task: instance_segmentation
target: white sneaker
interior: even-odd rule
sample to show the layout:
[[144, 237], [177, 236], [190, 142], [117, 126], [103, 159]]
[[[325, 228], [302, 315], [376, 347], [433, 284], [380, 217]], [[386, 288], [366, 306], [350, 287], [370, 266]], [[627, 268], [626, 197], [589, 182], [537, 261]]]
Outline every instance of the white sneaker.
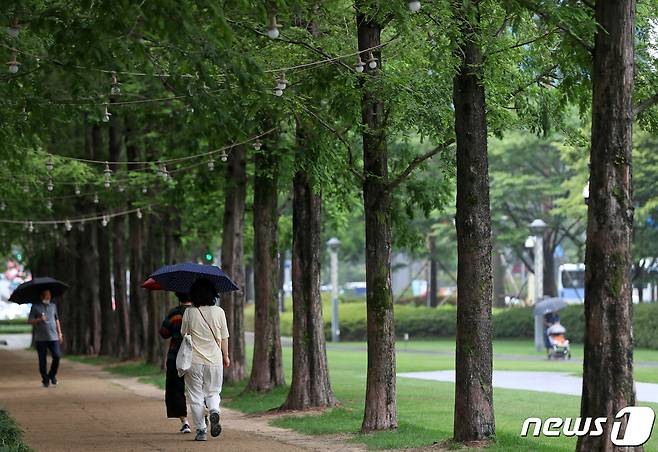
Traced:
[[191, 431], [190, 426], [186, 423], [184, 424], [183, 424], [180, 430], [180, 433], [186, 434], [191, 433]]

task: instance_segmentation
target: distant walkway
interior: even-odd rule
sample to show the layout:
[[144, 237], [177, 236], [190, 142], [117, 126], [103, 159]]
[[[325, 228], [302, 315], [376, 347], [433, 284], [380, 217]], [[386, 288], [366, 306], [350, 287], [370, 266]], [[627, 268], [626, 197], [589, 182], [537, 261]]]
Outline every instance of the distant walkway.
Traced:
[[[499, 371], [493, 370], [493, 386], [500, 388], [544, 392], [577, 396], [581, 396], [582, 382], [581, 377], [562, 372], [514, 371]], [[416, 372], [399, 373], [397, 377], [446, 382], [455, 382], [455, 370], [444, 370], [442, 371]], [[636, 386], [637, 400], [643, 402], [658, 403], [658, 384], [637, 382]]]

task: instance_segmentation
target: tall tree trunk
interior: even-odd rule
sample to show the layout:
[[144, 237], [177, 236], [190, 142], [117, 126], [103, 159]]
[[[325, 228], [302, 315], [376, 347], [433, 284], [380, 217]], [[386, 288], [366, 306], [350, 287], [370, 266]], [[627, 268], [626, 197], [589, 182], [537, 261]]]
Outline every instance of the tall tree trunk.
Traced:
[[[97, 230], [96, 234], [98, 251], [98, 272], [96, 276], [99, 285], [100, 323], [100, 345], [99, 354], [104, 355], [113, 355], [116, 341], [116, 332], [115, 317], [112, 308], [111, 258], [110, 243], [111, 238], [107, 227], [95, 222], [94, 226]], [[99, 125], [95, 124], [92, 129], [92, 146], [94, 155], [96, 159], [102, 159], [105, 154], [102, 149], [102, 144], [101, 129]], [[106, 210], [105, 204], [100, 204], [95, 211], [100, 214]]]
[[277, 228], [278, 224], [277, 207], [278, 157], [269, 146], [263, 145], [262, 149], [255, 154], [254, 197], [253, 208], [254, 248], [255, 297], [254, 353], [251, 374], [246, 390], [264, 392], [284, 383], [279, 323], [277, 275], [278, 271], [277, 254]]
[[[614, 2], [598, 1], [595, 7], [595, 19], [599, 25], [595, 40], [593, 72], [591, 167], [586, 249], [585, 292], [585, 321], [586, 325], [581, 417], [606, 417], [611, 420], [620, 409], [635, 404], [633, 381], [633, 350], [631, 320], [632, 316], [631, 247], [633, 228], [633, 212], [631, 170], [632, 139], [635, 0], [621, 0]], [[606, 451], [615, 449], [610, 438], [612, 421], [605, 423], [604, 435], [579, 437], [577, 447], [579, 451]], [[625, 450], [642, 450], [638, 447]]]
[[[129, 309], [127, 297], [126, 264], [125, 244], [126, 236], [126, 222], [123, 216], [113, 218], [111, 226], [112, 246], [112, 268], [115, 304], [116, 308], [117, 342], [116, 352], [118, 356], [124, 358], [130, 355], [130, 342]], [[115, 162], [121, 161], [121, 135], [118, 118], [114, 116], [111, 121], [109, 131], [109, 160]], [[110, 168], [113, 172], [113, 178], [122, 179], [122, 165], [116, 164], [110, 164]]]
[[236, 383], [245, 377], [246, 360], [245, 345], [244, 313], [245, 295], [244, 239], [246, 190], [247, 181], [246, 166], [246, 151], [244, 146], [238, 146], [230, 152], [226, 170], [226, 179], [227, 183], [225, 200], [221, 257], [223, 269], [234, 281], [241, 290], [234, 292], [230, 292], [222, 296], [221, 303], [226, 315], [227, 324], [230, 332], [229, 343], [229, 352], [232, 365], [224, 370], [224, 378], [227, 383]]
[[297, 126], [297, 149], [298, 169], [294, 177], [292, 274], [293, 286], [293, 349], [292, 382], [287, 399], [280, 409], [287, 410], [303, 410], [312, 407], [327, 407], [337, 405], [330, 383], [325, 344], [324, 326], [320, 293], [321, 275], [320, 243], [321, 231], [321, 196], [313, 191], [311, 178], [305, 169], [312, 165], [317, 151], [311, 147], [312, 140], [306, 136], [307, 130], [298, 119]]
[[[77, 270], [78, 266], [77, 262], [80, 258], [78, 253], [77, 234], [77, 230], [73, 230], [67, 233], [66, 239], [67, 255], [67, 261], [61, 265], [67, 272], [66, 277], [61, 279], [70, 282], [70, 287], [64, 297], [60, 317], [61, 326], [64, 337], [64, 352], [72, 354], [79, 353], [77, 341], [79, 325], [78, 317], [81, 310], [79, 304], [81, 299], [79, 295], [79, 286], [76, 282], [81, 280], [77, 276]], [[74, 303], [77, 299], [78, 303]]]
[[[143, 220], [132, 214], [129, 218], [130, 260], [129, 264], [130, 272], [130, 333], [131, 353], [132, 357], [143, 357], [146, 349], [147, 321], [146, 302], [146, 292], [140, 287], [146, 275], [143, 263], [145, 239]], [[128, 128], [126, 132], [127, 142], [127, 158], [132, 161], [139, 160], [139, 152], [136, 143], [136, 138]]]
[[544, 260], [543, 271], [543, 292], [546, 297], [557, 297], [557, 281], [555, 271], [555, 243], [554, 245], [556, 231], [551, 230], [547, 230], [544, 235], [543, 248], [543, 256]]
[[[382, 61], [382, 51], [378, 48], [371, 53], [380, 61], [376, 69], [366, 68], [367, 76], [362, 78], [362, 110], [364, 175], [363, 189], [366, 236], [367, 329], [368, 357], [365, 409], [361, 430], [365, 432], [397, 428], [394, 316], [390, 269], [391, 255], [391, 196], [388, 185], [387, 149], [384, 104], [370, 84], [378, 77]], [[364, 50], [380, 46], [382, 26], [373, 18], [366, 16], [361, 9], [361, 2], [357, 2], [358, 47], [363, 53], [360, 58], [367, 61], [369, 53]]]
[[99, 282], [99, 298], [101, 318], [101, 338], [99, 354], [104, 355], [111, 355], [115, 354], [116, 346], [116, 333], [117, 329], [116, 320], [112, 306], [112, 284], [111, 279], [110, 244], [111, 238], [108, 226], [96, 225], [99, 256], [97, 277]]
[[[160, 367], [164, 366], [165, 358], [162, 345], [163, 341], [159, 335], [159, 328], [164, 317], [164, 307], [166, 302], [164, 292], [158, 291], [147, 291], [147, 323], [146, 346], [146, 362]], [[156, 219], [151, 213], [146, 216], [148, 225], [147, 254], [145, 261], [148, 271], [155, 270], [164, 264], [164, 232], [160, 220]]]
[[429, 255], [430, 263], [429, 286], [429, 303], [430, 307], [438, 307], [438, 278], [437, 280], [438, 264], [437, 259], [435, 254], [436, 252], [435, 239], [432, 235], [429, 238]]
[[492, 381], [492, 313], [493, 282], [491, 257], [492, 253], [487, 144], [487, 130], [482, 52], [479, 46], [479, 19], [477, 10], [468, 2], [458, 3], [456, 14], [459, 24], [461, 42], [458, 51], [461, 63], [453, 82], [453, 101], [455, 108], [455, 127], [457, 150], [457, 176], [456, 225], [458, 252], [456, 367], [454, 440], [462, 442], [491, 439], [495, 433]]

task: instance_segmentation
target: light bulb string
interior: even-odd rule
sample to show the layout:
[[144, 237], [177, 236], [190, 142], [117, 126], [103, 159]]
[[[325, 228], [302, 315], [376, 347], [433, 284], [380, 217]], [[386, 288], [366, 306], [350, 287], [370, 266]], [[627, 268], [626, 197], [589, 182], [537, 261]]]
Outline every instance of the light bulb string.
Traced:
[[10, 220], [0, 219], [0, 223], [8, 224], [33, 225], [45, 225], [66, 224], [67, 222], [71, 224], [83, 223], [93, 221], [103, 220], [104, 218], [109, 219], [128, 215], [150, 209], [157, 206], [157, 204], [150, 204], [144, 206], [116, 212], [107, 212], [101, 213], [91, 216], [50, 220], [33, 220], [29, 219], [25, 220]]
[[264, 132], [239, 142], [224, 146], [210, 151], [189, 156], [167, 159], [162, 159], [154, 161], [111, 161], [80, 158], [68, 156], [54, 155], [58, 158], [66, 160], [76, 161], [86, 163], [99, 164], [106, 165], [104, 163], [121, 165], [122, 164], [130, 165], [161, 164], [167, 164], [180, 162], [208, 156], [220, 153], [224, 151], [230, 150], [235, 147], [251, 143], [275, 131], [278, 128], [274, 127]]
[[[98, 186], [100, 190], [95, 190], [83, 193], [48, 197], [44, 199], [46, 202], [51, 201], [70, 199], [91, 197], [108, 190], [100, 188], [104, 183], [104, 181], [87, 182], [71, 181], [56, 181], [56, 185], [76, 185], [81, 186], [94, 185]], [[128, 184], [132, 186], [124, 187], [124, 191], [119, 191], [119, 193], [127, 192], [130, 188], [149, 187], [151, 188], [157, 184], [146, 184], [136, 181], [132, 178], [127, 178], [123, 179], [112, 179], [112, 184], [117, 185]], [[207, 166], [208, 161], [202, 161], [187, 166], [174, 168], [167, 171], [169, 175], [182, 173], [200, 167]], [[151, 168], [147, 169], [133, 170], [128, 172], [129, 174], [142, 171], [151, 173]], [[221, 156], [228, 158], [234, 148], [231, 148]], [[157, 181], [157, 177], [162, 177], [157, 172], [149, 174]], [[215, 153], [224, 151], [224, 149], [215, 150]], [[216, 162], [213, 159], [213, 164]]]
[[[9, 50], [15, 50], [19, 53], [40, 61], [42, 60], [59, 66], [63, 66], [76, 69], [94, 71], [107, 74], [111, 74], [133, 76], [152, 77], [157, 78], [178, 76], [184, 78], [195, 78], [192, 74], [175, 75], [164, 73], [148, 73], [103, 69], [71, 64], [66, 64], [51, 58], [42, 57], [23, 50], [0, 43], [1, 46]], [[385, 47], [399, 38], [397, 36], [386, 42], [358, 51], [345, 54], [330, 58], [326, 58], [302, 64], [265, 70], [264, 73], [277, 73], [311, 68], [326, 65]], [[165, 100], [188, 97], [191, 96], [178, 96], [174, 97], [166, 98], [160, 100]], [[224, 77], [224, 74], [218, 74], [218, 77]], [[129, 104], [129, 102], [124, 102], [124, 104]], [[116, 105], [121, 105], [121, 103], [116, 103]], [[135, 101], [131, 103], [139, 103]]]

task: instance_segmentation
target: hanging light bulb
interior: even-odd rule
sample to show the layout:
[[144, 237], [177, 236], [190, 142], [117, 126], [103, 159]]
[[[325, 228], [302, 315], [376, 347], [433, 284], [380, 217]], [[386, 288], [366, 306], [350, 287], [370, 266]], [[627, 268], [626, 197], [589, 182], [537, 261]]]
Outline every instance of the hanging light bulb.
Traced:
[[270, 18], [270, 22], [267, 33], [269, 38], [272, 39], [276, 39], [278, 38], [280, 34], [279, 29], [281, 25], [277, 23], [276, 16], [277, 15], [271, 15]]
[[103, 122], [109, 122], [112, 114], [108, 111], [108, 107], [107, 104], [104, 108], [102, 119]]
[[56, 229], [54, 230], [58, 229], [58, 225], [55, 221], [55, 223], [53, 223], [53, 229]]
[[274, 91], [274, 95], [278, 97], [281, 97], [283, 94], [283, 90], [279, 89], [280, 88], [275, 88]]
[[121, 185], [118, 186], [118, 191], [122, 193], [125, 191], [125, 186]]
[[49, 177], [47, 184], [47, 190], [49, 191], [53, 191], [54, 187], [53, 183], [52, 178]]
[[210, 156], [208, 162], [208, 166], [209, 170], [213, 171], [215, 167], [215, 162], [212, 156]]
[[46, 204], [48, 210], [52, 209], [53, 205], [52, 201], [50, 200], [48, 200]]
[[160, 166], [159, 171], [160, 176], [166, 181], [170, 176], [169, 177], [169, 173], [165, 164], [161, 164], [159, 163]]
[[121, 93], [121, 83], [118, 82], [117, 77], [115, 72], [112, 72], [111, 91], [111, 95], [114, 96], [119, 96]]
[[228, 154], [227, 156], [226, 152], [222, 151], [220, 155], [220, 158], [222, 162], [227, 162], [228, 158]]
[[285, 75], [283, 72], [277, 79], [277, 89], [284, 90], [285, 90], [289, 82], [285, 79]]
[[79, 196], [81, 192], [79, 187], [76, 183], [75, 188], [75, 195]]
[[110, 177], [111, 178], [112, 171], [109, 166], [109, 164], [106, 160], [105, 164], [105, 168], [103, 172], [104, 174], [104, 186], [106, 189], [110, 187], [111, 183]]
[[146, 194], [148, 190], [146, 186], [143, 186], [142, 189], [142, 193], [145, 194]]
[[12, 49], [12, 56], [11, 60], [7, 63], [8, 67], [10, 73], [14, 74], [18, 72], [20, 64], [17, 60], [17, 51], [16, 49]]
[[53, 171], [54, 167], [54, 163], [52, 154], [48, 154], [48, 158], [46, 162], [46, 168], [49, 173]]
[[356, 72], [358, 73], [362, 73], [364, 71], [365, 67], [360, 55], [360, 53], [357, 57], [357, 62], [354, 67]]
[[72, 224], [70, 220], [68, 219], [66, 219], [65, 222], [65, 227], [66, 231], [71, 231], [72, 229]]
[[0, 203], [0, 211], [5, 211], [6, 207], [6, 205], [4, 201]]
[[377, 63], [378, 59], [374, 56], [372, 52], [369, 52], [369, 56], [368, 63], [369, 68], [374, 69], [377, 67]]
[[24, 193], [28, 193], [29, 191], [29, 187], [26, 183], [26, 185], [24, 185], [23, 190]]
[[99, 204], [99, 198], [97, 193], [95, 193], [94, 196], [93, 200], [94, 204]]
[[418, 0], [413, 0], [408, 2], [408, 7], [411, 12], [418, 12], [421, 8], [421, 2]]
[[262, 142], [259, 140], [255, 140], [253, 144], [253, 148], [257, 151], [259, 151], [260, 150], [262, 146]]
[[84, 231], [84, 220], [81, 220], [78, 224], [78, 229], [80, 232]]
[[137, 209], [136, 214], [136, 215], [138, 219], [142, 219], [143, 217], [143, 213], [142, 215], [141, 209]]
[[109, 220], [107, 215], [103, 215], [102, 218], [101, 223], [103, 227], [106, 227], [108, 224]]
[[28, 225], [28, 231], [30, 232], [34, 232], [34, 226], [31, 220], [30, 222], [29, 220]]
[[13, 19], [10, 26], [6, 28], [6, 33], [12, 38], [16, 38], [19, 36], [20, 30], [20, 26], [18, 22], [18, 18], [13, 18]]

